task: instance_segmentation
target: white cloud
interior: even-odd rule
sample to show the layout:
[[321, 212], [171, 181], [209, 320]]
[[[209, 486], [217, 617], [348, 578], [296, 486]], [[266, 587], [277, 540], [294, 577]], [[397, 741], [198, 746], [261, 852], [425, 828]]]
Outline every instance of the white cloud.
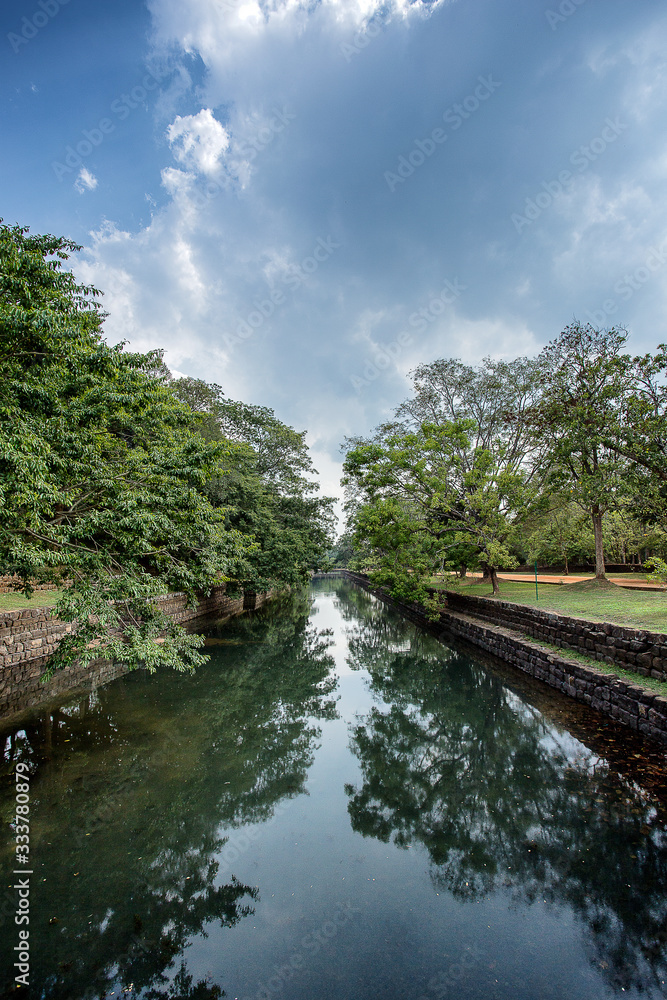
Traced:
[[[415, 92], [402, 97], [412, 78], [395, 68], [422, 53], [425, 32], [417, 22], [435, 9], [401, 0], [386, 7], [375, 0], [193, 0], [151, 0], [157, 51], [201, 57], [204, 68], [192, 114], [182, 114], [184, 93], [157, 113], [168, 142], [160, 177], [166, 198], [146, 227], [131, 233], [107, 224], [94, 234], [81, 278], [104, 289], [108, 340], [128, 339], [137, 351], [161, 346], [172, 369], [221, 384], [229, 396], [272, 406], [281, 419], [307, 429], [327, 491], [335, 492], [339, 463], [337, 444], [345, 434], [365, 433], [387, 416], [409, 391], [407, 372], [417, 364], [450, 355], [474, 364], [487, 353], [500, 359], [536, 353], [547, 336], [598, 299], [631, 258], [641, 262], [667, 220], [659, 199], [666, 153], [657, 128], [641, 162], [629, 156], [642, 129], [636, 121], [606, 155], [590, 165], [570, 191], [554, 201], [516, 242], [509, 214], [569, 161], [536, 167], [535, 179], [496, 189], [497, 204], [488, 206], [500, 219], [476, 228], [478, 211], [457, 174], [457, 157], [483, 119], [456, 138], [389, 202], [381, 174], [405, 145], [393, 122], [416, 120], [409, 141], [426, 134], [431, 120], [417, 123], [424, 101], [440, 109], [468, 92], [478, 70], [467, 66], [437, 99], [427, 92], [437, 79], [414, 72]], [[409, 320], [457, 273], [468, 290], [444, 312], [433, 310], [426, 327], [417, 333]], [[341, 248], [293, 289], [288, 278], [329, 233]], [[246, 340], [231, 347], [229, 335], [260, 309], [263, 318]], [[487, 160], [490, 190], [495, 182], [495, 159], [470, 147], [464, 167]], [[499, 140], [498, 177], [507, 178], [508, 148]], [[364, 43], [351, 61], [340, 49], [360, 34]], [[357, 392], [351, 377], [362, 376], [368, 363], [378, 372]], [[644, 73], [637, 67], [631, 77], [645, 109]], [[383, 32], [366, 36], [362, 30], [372, 17], [383, 22]], [[525, 108], [518, 88], [510, 112], [514, 122]], [[620, 103], [595, 117], [590, 136], [606, 116], [626, 107]], [[451, 26], [445, 11], [430, 30], [446, 33]], [[565, 158], [574, 143], [569, 127], [559, 146]], [[650, 284], [651, 295], [662, 290], [662, 276]], [[428, 184], [442, 170], [440, 187]]]
[[402, 367], [406, 373], [420, 364], [429, 363], [437, 358], [456, 357], [468, 364], [477, 364], [481, 358], [488, 356], [497, 360], [509, 360], [518, 356], [532, 356], [538, 353], [542, 345], [538, 336], [521, 320], [513, 321], [509, 318], [490, 317], [471, 319], [453, 310], [449, 317], [443, 319], [424, 334], [416, 338], [402, 359]]
[[561, 239], [552, 259], [553, 274], [562, 286], [572, 291], [599, 283], [602, 288], [610, 285], [631, 266], [639, 266], [651, 246], [663, 244], [667, 227], [667, 211], [657, 203], [643, 182], [622, 178], [606, 178], [590, 173], [580, 178], [571, 193], [558, 199], [553, 211], [565, 221], [569, 231]]
[[218, 171], [222, 155], [227, 149], [230, 141], [228, 132], [214, 116], [210, 108], [203, 108], [197, 115], [177, 116], [167, 130], [167, 138], [176, 159], [190, 171], [207, 175], [213, 175]]
[[82, 167], [76, 179], [74, 186], [78, 193], [82, 194], [87, 190], [95, 190], [98, 185], [98, 180], [86, 167]]
[[662, 115], [667, 95], [667, 61], [664, 42], [667, 20], [663, 17], [662, 22], [658, 20], [651, 25], [650, 29], [641, 31], [629, 38], [624, 45], [615, 48], [611, 40], [591, 51], [587, 62], [591, 71], [601, 78], [619, 70], [625, 78], [623, 100], [623, 111], [639, 122], [644, 122], [656, 114]]

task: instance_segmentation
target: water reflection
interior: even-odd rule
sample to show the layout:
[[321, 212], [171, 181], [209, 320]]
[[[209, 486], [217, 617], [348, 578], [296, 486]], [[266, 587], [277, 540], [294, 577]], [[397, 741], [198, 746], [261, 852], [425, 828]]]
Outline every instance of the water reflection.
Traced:
[[589, 958], [614, 990], [633, 988], [662, 996], [667, 972], [667, 826], [664, 808], [641, 785], [619, 774], [589, 746], [567, 735], [503, 680], [464, 652], [448, 649], [387, 611], [365, 593], [339, 588], [341, 611], [349, 622], [349, 666], [369, 671], [375, 704], [351, 726], [351, 745], [361, 764], [362, 781], [346, 786], [352, 827], [364, 835], [405, 847], [419, 843], [427, 849], [434, 886], [472, 903], [503, 892], [522, 908], [540, 901], [575, 912], [583, 927]]
[[[308, 622], [309, 601], [299, 600], [273, 605], [210, 634], [211, 662], [193, 677], [164, 673], [158, 681], [141, 673], [131, 674], [83, 700], [42, 715], [34, 714], [0, 737], [5, 749], [0, 784], [3, 819], [9, 824], [13, 808], [13, 771], [17, 761], [28, 762], [31, 775], [31, 854], [34, 870], [31, 880], [31, 995], [47, 998], [91, 998], [121, 987], [149, 998], [215, 998], [225, 995], [220, 986], [189, 974], [183, 955], [190, 939], [215, 923], [227, 929], [253, 913], [258, 891], [220, 870], [219, 859], [230, 827], [269, 820], [278, 804], [300, 795], [321, 732], [316, 722], [336, 716], [328, 637]], [[5, 924], [0, 951], [5, 988], [10, 988], [14, 937], [8, 907], [1, 907]], [[1, 847], [4, 871], [13, 870], [13, 840], [7, 836]], [[11, 903], [16, 895], [6, 888]]]

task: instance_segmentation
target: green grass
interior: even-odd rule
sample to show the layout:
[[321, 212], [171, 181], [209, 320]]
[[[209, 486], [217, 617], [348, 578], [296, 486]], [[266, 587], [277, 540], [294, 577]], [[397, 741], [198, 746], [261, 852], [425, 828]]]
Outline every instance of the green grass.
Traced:
[[53, 605], [59, 598], [62, 594], [62, 590], [49, 590], [45, 591], [37, 591], [32, 598], [28, 599], [24, 595], [17, 592], [0, 594], [0, 611], [10, 611], [19, 610], [27, 608], [36, 608]]
[[[542, 575], [557, 578], [565, 583], [591, 579], [593, 575], [591, 572], [571, 572], [565, 575], [564, 571], [538, 570], [538, 577]], [[648, 582], [653, 583], [660, 581], [648, 580], [649, 574], [643, 571], [621, 573], [611, 572], [608, 574], [612, 581], [625, 580], [643, 584]], [[430, 578], [430, 586], [442, 586], [444, 582], [454, 579], [459, 579], [458, 574], [451, 572], [443, 577], [440, 573]], [[512, 570], [500, 570], [502, 576], [523, 576], [532, 575], [533, 571], [529, 569], [524, 571]], [[466, 579], [473, 579], [473, 573]]]
[[[569, 580], [583, 580], [590, 579], [594, 574], [590, 572], [586, 573], [580, 572], [571, 572], [567, 575], [562, 571], [558, 571], [538, 570], [538, 576], [544, 573], [544, 575], [562, 579], [566, 582]], [[608, 576], [614, 580], [627, 580], [639, 583], [647, 583], [648, 573], [641, 571], [624, 573], [609, 571]], [[520, 572], [518, 571], [500, 571], [504, 574], [510, 574], [514, 573], [525, 576], [532, 573], [532, 570]]]
[[[601, 584], [592, 579], [569, 585], [543, 585], [538, 587], [539, 601], [536, 600], [534, 583], [499, 580], [500, 592], [495, 599], [534, 607], [543, 610], [599, 622], [607, 622], [662, 633], [667, 633], [667, 593], [658, 591], [640, 591], [624, 589], [611, 583]], [[471, 585], [449, 586], [463, 595], [493, 598], [490, 584], [480, 582]]]

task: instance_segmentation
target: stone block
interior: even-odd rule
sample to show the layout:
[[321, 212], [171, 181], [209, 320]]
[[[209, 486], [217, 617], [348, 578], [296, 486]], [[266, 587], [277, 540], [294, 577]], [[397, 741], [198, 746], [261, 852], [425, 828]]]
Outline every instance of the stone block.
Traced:
[[648, 717], [652, 725], [662, 731], [667, 731], [667, 716], [658, 711], [654, 708], [649, 708]]

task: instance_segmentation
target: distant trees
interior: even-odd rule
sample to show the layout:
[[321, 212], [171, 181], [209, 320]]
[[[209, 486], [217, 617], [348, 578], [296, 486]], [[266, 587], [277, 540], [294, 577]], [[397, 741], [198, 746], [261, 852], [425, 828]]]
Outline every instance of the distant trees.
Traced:
[[397, 408], [394, 421], [381, 425], [370, 438], [348, 440], [344, 467], [350, 529], [366, 566], [374, 571], [376, 582], [389, 586], [397, 596], [423, 599], [425, 579], [440, 567], [480, 566], [497, 593], [497, 570], [517, 565], [517, 555], [567, 563], [594, 549], [597, 578], [605, 578], [604, 541], [624, 555], [665, 520], [667, 493], [667, 391], [664, 384], [667, 356], [662, 345], [654, 356], [633, 357], [624, 352], [628, 333], [621, 329], [601, 331], [574, 321], [534, 359], [499, 362], [486, 358], [476, 368], [449, 358], [420, 366], [413, 372], [414, 395]]
[[580, 507], [570, 499], [569, 492], [565, 494], [559, 493], [546, 497], [541, 509], [536, 511], [520, 532], [519, 544], [526, 559], [532, 562], [536, 560], [547, 565], [563, 565], [566, 575], [572, 562], [585, 562], [594, 548], [594, 539], [590, 519]]
[[218, 386], [187, 378], [174, 381], [173, 390], [180, 399], [196, 402], [202, 421], [202, 433], [209, 439], [220, 441], [225, 449], [215, 476], [207, 485], [207, 495], [214, 507], [224, 510], [225, 526], [251, 540], [237, 578], [248, 588], [258, 591], [302, 584], [322, 559], [332, 542], [334, 519], [332, 498], [317, 497], [317, 483], [304, 432], [298, 432], [279, 421], [271, 409], [227, 399]]
[[337, 539], [333, 546], [328, 552], [326, 557], [329, 568], [347, 567], [356, 554], [353, 538], [350, 533], [346, 531]]

